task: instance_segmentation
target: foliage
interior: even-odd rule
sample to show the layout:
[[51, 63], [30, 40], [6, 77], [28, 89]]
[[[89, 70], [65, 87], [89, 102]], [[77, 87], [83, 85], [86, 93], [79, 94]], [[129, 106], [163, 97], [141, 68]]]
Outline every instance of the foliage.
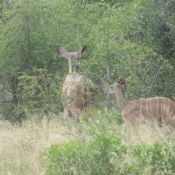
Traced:
[[0, 27], [1, 31], [0, 40], [0, 90], [1, 102], [0, 112], [4, 118], [13, 121], [22, 121], [26, 116], [26, 111], [36, 112], [40, 113], [44, 109], [49, 108], [51, 113], [57, 113], [62, 110], [61, 98], [60, 98], [63, 81], [68, 72], [67, 60], [57, 55], [56, 50], [57, 45], [62, 45], [69, 51], [75, 51], [83, 45], [87, 43], [88, 48], [81, 59], [82, 67], [79, 72], [85, 75], [93, 81], [98, 87], [96, 97], [95, 106], [100, 109], [106, 107], [110, 107], [110, 98], [106, 88], [120, 77], [128, 77], [130, 84], [127, 90], [129, 99], [135, 96], [143, 97], [158, 96], [166, 96], [174, 99], [174, 78], [173, 73], [175, 68], [174, 63], [174, 17], [173, 13], [174, 7], [174, 2], [169, 0], [165, 1], [153, 0], [118, 1], [106, 0], [93, 1], [85, 0], [81, 1], [77, 0], [54, 0], [50, 1], [18, 0], [11, 1], [7, 0], [2, 0], [0, 10]]
[[149, 166], [151, 174], [154, 174], [160, 172], [168, 172], [175, 173], [174, 163], [175, 159], [175, 147], [170, 147], [170, 145], [168, 144], [164, 144], [157, 142], [156, 142], [151, 146], [144, 145], [139, 145], [134, 148], [133, 153], [134, 157], [136, 157], [136, 158], [138, 169], [146, 170]]
[[[118, 142], [116, 141], [106, 137], [101, 136], [94, 141], [88, 145], [83, 146], [80, 142], [73, 141], [70, 143], [65, 144], [61, 145], [53, 145], [48, 151], [46, 155], [48, 158], [50, 162], [46, 174], [54, 175], [55, 174], [72, 174], [70, 173], [77, 174], [107, 174], [115, 171], [115, 167], [114, 165], [110, 163], [110, 159], [112, 155], [112, 154], [116, 154], [117, 152], [121, 153], [123, 152], [120, 152], [125, 150], [120, 150], [119, 144], [117, 145], [115, 144]], [[114, 150], [114, 145], [116, 145], [117, 146]]]
[[[57, 118], [59, 112], [62, 112], [61, 95], [62, 84], [68, 72], [67, 60], [57, 55], [56, 50], [58, 45], [64, 46], [70, 53], [78, 50], [82, 45], [87, 44], [88, 48], [81, 58], [82, 68], [78, 72], [90, 78], [98, 88], [93, 109], [91, 110], [91, 114], [94, 118], [76, 125], [84, 134], [85, 143], [79, 139], [71, 141], [67, 143], [53, 145], [45, 151], [44, 155], [49, 164], [46, 166], [47, 174], [122, 174], [171, 174], [175, 173], [174, 164], [175, 148], [167, 143], [157, 142], [150, 146], [145, 143], [137, 145], [126, 145], [125, 136], [122, 128], [123, 120], [120, 113], [114, 109], [107, 111], [110, 106], [110, 97], [106, 88], [120, 77], [127, 77], [129, 81], [129, 85], [127, 89], [127, 98], [131, 99], [135, 96], [141, 97], [160, 96], [164, 96], [175, 99], [174, 77], [175, 65], [174, 59], [175, 55], [175, 32], [174, 28], [175, 24], [174, 10], [175, 6], [174, 1], [170, 0], [137, 0], [133, 1], [129, 0], [60, 0], [42, 0], [38, 1], [30, 0], [0, 0], [0, 7], [0, 107], [1, 118], [14, 122], [21, 122], [29, 116], [34, 117], [46, 110], [49, 111], [49, 115], [55, 113]], [[84, 119], [88, 119], [86, 115], [82, 114]], [[37, 115], [27, 115], [35, 113]]]
[[149, 65], [145, 72], [147, 76], [144, 77], [148, 80], [144, 80], [145, 85], [151, 87], [149, 91], [146, 89], [147, 93], [155, 94], [169, 97], [174, 96], [174, 90], [173, 86], [174, 78], [173, 74], [175, 66], [174, 63], [174, 45], [175, 35], [174, 31], [175, 19], [173, 13], [175, 5], [173, 1], [149, 0], [147, 1], [142, 1], [142, 5], [138, 9], [138, 14], [134, 19], [133, 24], [131, 29], [128, 33], [128, 38], [134, 42], [134, 43], [138, 43], [143, 46], [150, 46], [153, 52], [146, 55], [145, 59], [149, 59]]
[[[162, 174], [167, 173], [171, 174], [175, 173], [174, 165], [175, 157], [175, 149], [174, 145], [169, 143], [165, 143], [165, 141], [156, 141], [151, 145], [144, 141], [139, 144], [138, 145], [132, 142], [129, 144], [124, 144], [129, 142], [125, 137], [122, 130], [122, 124], [120, 128], [120, 126], [116, 120], [116, 116], [111, 113], [106, 114], [105, 110], [98, 113], [92, 112], [95, 117], [93, 120], [89, 120], [89, 122], [83, 122], [76, 126], [78, 130], [80, 129], [83, 134], [83, 136], [71, 141], [67, 143], [59, 144], [55, 144], [47, 149], [42, 153], [42, 157], [47, 161], [46, 174], [52, 175], [61, 174], [76, 174], [74, 175], [83, 174], [95, 175], [98, 174], [119, 174], [123, 175], [128, 174], [135, 174], [139, 175], [144, 174]], [[134, 137], [131, 133], [129, 137]], [[163, 132], [160, 130], [155, 133], [158, 134], [157, 132]], [[141, 135], [148, 133], [141, 133]]]
[[[53, 175], [60, 174], [84, 174], [95, 175], [99, 174], [100, 175], [104, 174], [116, 173], [119, 169], [113, 161], [113, 159], [118, 162], [122, 160], [122, 154], [126, 154], [127, 149], [122, 143], [122, 134], [119, 132], [113, 135], [112, 129], [109, 129], [108, 123], [110, 126], [111, 122], [108, 117], [103, 123], [101, 116], [97, 117], [96, 115], [97, 119], [89, 123], [88, 127], [81, 126], [82, 131], [87, 133], [83, 136], [84, 142], [81, 141], [81, 139], [74, 140], [68, 143], [58, 144], [53, 145], [49, 148], [43, 153], [44, 158], [48, 161], [48, 165], [46, 169], [46, 174]], [[87, 140], [88, 136], [90, 138]], [[86, 125], [87, 126], [87, 122]]]
[[[33, 68], [34, 75], [29, 75], [25, 73], [21, 74], [19, 78], [20, 82], [19, 86], [21, 89], [21, 93], [19, 94], [19, 98], [22, 99], [19, 103], [18, 108], [17, 108], [19, 111], [23, 109], [21, 108], [25, 108], [27, 113], [31, 113], [28, 111], [33, 111], [35, 114], [44, 110], [51, 111], [60, 111], [61, 109], [61, 100], [56, 97], [60, 96], [60, 91], [56, 88], [59, 87], [62, 82], [59, 77], [58, 75], [54, 75], [49, 72], [48, 72], [47, 68], [43, 69], [37, 69]], [[56, 103], [53, 106], [52, 103]]]

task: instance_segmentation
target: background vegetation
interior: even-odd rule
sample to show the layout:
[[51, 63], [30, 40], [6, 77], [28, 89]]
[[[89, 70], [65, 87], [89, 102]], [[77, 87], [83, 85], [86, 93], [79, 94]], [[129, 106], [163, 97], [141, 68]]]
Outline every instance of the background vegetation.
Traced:
[[143, 97], [158, 96], [165, 96], [173, 99], [175, 90], [174, 87], [174, 77], [173, 75], [175, 67], [174, 61], [175, 53], [174, 47], [175, 37], [174, 1], [148, 0], [121, 1], [105, 0], [101, 1], [75, 0], [49, 0], [28, 1], [18, 0], [1, 0], [0, 14], [1, 26], [0, 77], [0, 108], [3, 118], [13, 121], [20, 121], [27, 117], [27, 113], [40, 113], [45, 109], [49, 109], [49, 112], [58, 114], [62, 109], [60, 98], [62, 83], [68, 71], [67, 60], [57, 55], [56, 49], [57, 45], [62, 45], [69, 51], [75, 51], [85, 44], [87, 44], [88, 48], [82, 59], [83, 69], [79, 70], [86, 75], [100, 88], [96, 97], [95, 107], [100, 108], [109, 107], [109, 97], [105, 90], [113, 82], [120, 77], [129, 77], [130, 83], [128, 90], [128, 99], [133, 98], [135, 96]]
[[[123, 140], [126, 136], [121, 134], [122, 120], [117, 111], [108, 110], [112, 105], [109, 94], [106, 92], [106, 88], [120, 77], [126, 77], [130, 80], [127, 89], [127, 100], [131, 99], [136, 96], [141, 97], [164, 96], [175, 100], [175, 78], [174, 74], [175, 68], [175, 19], [174, 15], [175, 7], [175, 2], [171, 0], [24, 0], [0, 0], [0, 116], [1, 120], [7, 120], [15, 124], [19, 123], [23, 124], [23, 120], [29, 119], [33, 121], [43, 115], [43, 111], [48, 111], [47, 115], [52, 118], [54, 115], [61, 124], [62, 120], [62, 113], [63, 109], [60, 98], [62, 84], [68, 72], [67, 60], [57, 55], [56, 48], [59, 44], [69, 51], [76, 51], [85, 44], [89, 47], [81, 59], [82, 67], [79, 71], [91, 79], [98, 88], [94, 105], [92, 116], [97, 117], [101, 114], [107, 123], [104, 123], [99, 119], [103, 124], [98, 131], [97, 134], [86, 131], [91, 139], [86, 146], [87, 152], [82, 150], [77, 156], [75, 160], [85, 160], [98, 162], [95, 158], [102, 157], [102, 162], [97, 165], [89, 174], [97, 174], [114, 173], [118, 170], [122, 174], [142, 174], [148, 171], [153, 174], [160, 171], [174, 171], [172, 167], [173, 158], [169, 152], [171, 148], [174, 155], [174, 149], [168, 144], [154, 143], [149, 148], [149, 145], [139, 145], [135, 147], [123, 145]], [[55, 152], [62, 152], [64, 156], [74, 146], [76, 151], [80, 149], [82, 143], [72, 141], [66, 145], [59, 145], [51, 147], [49, 151], [45, 154], [47, 158]], [[125, 155], [132, 155], [135, 162], [123, 163], [122, 170], [110, 163], [112, 157], [117, 162], [116, 155], [126, 162]], [[110, 129], [106, 126], [108, 122], [112, 125], [114, 122], [119, 129], [116, 132], [101, 132]], [[104, 154], [96, 156], [96, 152], [104, 152], [107, 159], [103, 159]], [[156, 156], [165, 162], [163, 165], [158, 161]], [[143, 151], [150, 159], [144, 160]], [[96, 150], [95, 144], [105, 150]], [[90, 131], [93, 131], [94, 126], [89, 123]], [[101, 170], [102, 165], [107, 167], [102, 173]], [[81, 168], [81, 161], [77, 162], [77, 166]], [[148, 169], [142, 168], [144, 164], [148, 165]], [[72, 171], [76, 174], [79, 170], [76, 168]], [[61, 168], [58, 160], [56, 167]], [[110, 146], [111, 152], [105, 152]], [[87, 172], [88, 167], [81, 170]], [[100, 114], [101, 109], [106, 111]], [[101, 144], [103, 141], [110, 144]], [[46, 172], [50, 172], [50, 166]], [[65, 164], [66, 170], [70, 172]], [[87, 165], [93, 167], [93, 166], [87, 163]], [[150, 168], [155, 164], [154, 168]]]

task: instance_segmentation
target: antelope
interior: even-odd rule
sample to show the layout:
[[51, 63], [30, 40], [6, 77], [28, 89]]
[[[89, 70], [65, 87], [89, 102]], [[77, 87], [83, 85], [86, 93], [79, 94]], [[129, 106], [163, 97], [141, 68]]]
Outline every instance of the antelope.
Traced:
[[133, 125], [141, 123], [144, 123], [148, 121], [153, 121], [157, 122], [160, 127], [164, 125], [168, 127], [168, 129], [172, 130], [175, 126], [175, 102], [165, 97], [155, 97], [143, 99], [137, 99], [127, 102], [125, 99], [125, 93], [124, 88], [127, 84], [128, 83], [126, 79], [122, 78], [115, 83], [110, 86], [109, 90], [109, 94], [113, 94], [115, 93], [118, 108], [122, 111], [122, 116], [126, 124], [130, 124]]
[[80, 66], [79, 59], [85, 50], [86, 50], [87, 46], [85, 45], [80, 49], [76, 52], [70, 52], [72, 53], [67, 52], [65, 48], [61, 46], [57, 46], [57, 53], [62, 56], [63, 56], [68, 59], [69, 73], [66, 78], [63, 84], [62, 93], [62, 103], [64, 107], [64, 116], [65, 118], [70, 117], [76, 120], [74, 121], [79, 123], [81, 115], [81, 111], [84, 111], [88, 115], [93, 102], [95, 94], [95, 90], [94, 85], [90, 79], [88, 79], [83, 75], [76, 73], [76, 70], [80, 68]]

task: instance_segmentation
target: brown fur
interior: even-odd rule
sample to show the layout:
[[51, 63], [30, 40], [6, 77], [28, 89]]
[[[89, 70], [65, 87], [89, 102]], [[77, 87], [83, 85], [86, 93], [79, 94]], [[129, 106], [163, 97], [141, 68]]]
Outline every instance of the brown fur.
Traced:
[[[157, 122], [159, 126], [165, 125], [166, 126], [170, 129], [172, 130], [175, 126], [175, 102], [165, 97], [151, 97], [153, 98], [142, 99], [138, 99], [128, 102], [122, 100], [117, 102], [121, 105], [120, 106], [122, 111], [122, 115], [124, 119], [125, 123], [133, 125], [137, 123], [144, 123], [148, 121], [153, 121]], [[125, 83], [119, 81], [114, 85], [111, 86], [117, 86], [115, 90], [115, 92], [111, 91], [111, 92], [116, 94], [116, 98], [118, 98], [119, 94], [124, 96], [123, 86]]]
[[134, 100], [128, 103], [126, 106], [122, 111], [122, 115], [126, 123], [128, 122], [132, 124], [138, 123], [142, 122], [141, 123], [148, 121], [153, 121], [155, 120], [159, 125], [160, 127], [163, 124], [167, 126], [172, 129], [173, 128], [175, 127], [175, 103], [171, 100], [165, 97], [155, 97], [151, 98]]
[[81, 115], [81, 111], [84, 111], [88, 115], [93, 101], [94, 100], [95, 92], [94, 86], [91, 80], [87, 79], [83, 76], [78, 74], [72, 74], [67, 76], [63, 85], [62, 94], [62, 100], [64, 107], [64, 116], [67, 117], [73, 117], [77, 123], [80, 119]]
[[94, 83], [93, 85], [92, 81], [86, 78], [82, 75], [78, 74], [75, 72], [78, 67], [79, 69], [79, 62], [78, 64], [79, 59], [85, 50], [86, 50], [87, 46], [85, 45], [80, 49], [76, 52], [67, 52], [66, 49], [61, 46], [58, 46], [57, 49], [58, 54], [67, 58], [68, 59], [69, 71], [70, 74], [67, 76], [64, 82], [62, 92], [62, 101], [64, 108], [64, 116], [66, 117], [70, 117], [74, 118], [77, 123], [80, 119], [81, 113], [82, 110], [88, 114], [90, 110], [92, 103], [93, 99], [94, 101], [95, 92]]

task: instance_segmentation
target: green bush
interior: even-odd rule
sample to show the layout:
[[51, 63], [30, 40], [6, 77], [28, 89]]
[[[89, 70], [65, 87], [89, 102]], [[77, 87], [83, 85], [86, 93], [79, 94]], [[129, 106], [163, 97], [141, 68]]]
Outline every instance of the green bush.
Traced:
[[134, 175], [153, 174], [169, 173], [171, 174], [175, 173], [175, 168], [174, 164], [175, 160], [175, 147], [170, 144], [159, 141], [156, 142], [151, 145], [144, 143], [138, 145], [131, 143], [126, 140], [126, 136], [127, 132], [123, 132], [123, 125], [116, 120], [117, 117], [112, 113], [103, 111], [96, 112], [93, 110], [93, 114], [96, 118], [88, 121], [88, 123], [85, 121], [76, 125], [77, 129], [82, 131], [83, 135], [83, 142], [80, 137], [76, 140], [73, 140], [67, 143], [53, 145], [49, 148], [44, 151], [43, 156], [47, 163], [45, 174], [48, 175], [66, 175], [70, 174], [77, 175], [105, 175], [114, 174], [125, 175], [130, 174]]
[[127, 147], [121, 146], [121, 139], [119, 138], [115, 138], [111, 135], [100, 135], [99, 133], [99, 136], [88, 144], [83, 144], [79, 141], [72, 141], [68, 143], [52, 145], [45, 153], [45, 155], [49, 161], [47, 168], [46, 174], [49, 175], [65, 174], [69, 174], [73, 173], [73, 174], [100, 175], [105, 175], [110, 173], [114, 173], [116, 172], [116, 168], [114, 164], [111, 162], [112, 158], [118, 158], [123, 154], [121, 153], [126, 153], [126, 148]]
[[115, 164], [116, 162], [120, 162], [122, 159], [122, 155], [126, 153], [127, 149], [122, 143], [122, 135], [120, 131], [115, 129], [112, 125], [118, 122], [114, 123], [114, 118], [105, 111], [98, 112], [92, 111], [95, 118], [87, 122], [83, 122], [75, 126], [82, 131], [83, 135], [83, 142], [79, 137], [77, 140], [73, 140], [68, 143], [58, 144], [53, 145], [44, 152], [44, 156], [48, 161], [48, 165], [46, 169], [46, 175], [54, 175], [58, 174], [62, 175], [67, 174], [73, 174], [100, 175], [104, 175], [119, 172]]
[[171, 146], [167, 144], [163, 144], [159, 142], [155, 142], [153, 145], [149, 146], [145, 144], [137, 145], [129, 151], [130, 156], [133, 161], [128, 162], [124, 163], [123, 167], [122, 174], [132, 174], [136, 175], [136, 174], [140, 175], [145, 174], [152, 174], [150, 175], [159, 174], [166, 174], [168, 171], [168, 174], [172, 174], [175, 173], [175, 168], [174, 164], [175, 160], [175, 147], [171, 147]]
[[175, 159], [175, 147], [172, 147], [171, 149], [170, 145], [166, 144], [158, 143], [160, 142], [155, 142], [154, 145], [150, 146], [143, 145], [139, 146], [136, 146], [133, 151], [133, 156], [135, 156], [138, 163], [138, 167], [141, 169], [145, 169], [146, 167], [150, 167], [151, 173], [151, 174], [155, 174], [157, 172], [172, 171], [170, 172], [175, 173], [175, 165], [174, 167]]

